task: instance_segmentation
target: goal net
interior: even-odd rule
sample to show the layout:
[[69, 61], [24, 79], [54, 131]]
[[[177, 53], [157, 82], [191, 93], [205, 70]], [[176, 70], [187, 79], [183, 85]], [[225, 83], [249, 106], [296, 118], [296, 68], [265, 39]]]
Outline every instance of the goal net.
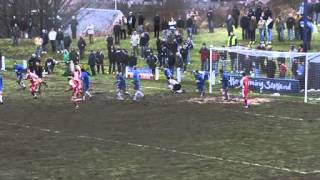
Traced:
[[210, 48], [210, 58], [208, 64], [208, 70], [210, 74], [210, 81], [209, 90], [212, 94], [212, 88], [216, 81], [214, 80], [216, 76], [218, 76], [220, 69], [229, 72], [230, 76], [229, 84], [231, 89], [240, 85], [241, 73], [244, 72], [250, 76], [250, 90], [260, 93], [292, 94], [297, 95], [304, 96], [304, 102], [320, 101], [320, 53], [302, 53], [294, 51], [288, 52], [283, 52], [268, 50], [257, 50], [239, 46], [237, 47], [224, 48], [216, 47]]

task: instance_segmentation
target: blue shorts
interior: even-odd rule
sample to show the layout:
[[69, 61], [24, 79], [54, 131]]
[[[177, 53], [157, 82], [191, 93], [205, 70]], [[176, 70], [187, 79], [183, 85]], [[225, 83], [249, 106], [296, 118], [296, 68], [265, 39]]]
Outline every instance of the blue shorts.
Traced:
[[133, 82], [134, 86], [134, 90], [137, 90], [135, 91], [140, 90], [140, 82], [139, 81], [135, 81]]
[[20, 74], [21, 73], [16, 73], [16, 78], [18, 81], [22, 81], [23, 79], [23, 74], [22, 73]]
[[84, 84], [83, 87], [83, 89], [85, 92], [89, 90], [90, 87], [89, 84]]

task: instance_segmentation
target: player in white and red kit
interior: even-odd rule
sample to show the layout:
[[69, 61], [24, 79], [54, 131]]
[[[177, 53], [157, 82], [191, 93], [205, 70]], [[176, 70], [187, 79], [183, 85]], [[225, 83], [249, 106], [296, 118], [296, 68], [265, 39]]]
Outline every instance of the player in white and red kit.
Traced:
[[30, 92], [35, 100], [37, 97], [38, 88], [40, 83], [41, 83], [41, 79], [34, 73], [30, 71], [30, 69], [27, 70], [26, 79], [30, 80], [30, 84], [29, 88]]
[[245, 108], [249, 108], [249, 99], [248, 101], [249, 95], [249, 90], [250, 92], [249, 85], [249, 77], [245, 74], [247, 73], [242, 73], [242, 78], [240, 82], [240, 87], [242, 87], [242, 95], [244, 99], [244, 104]]
[[83, 90], [81, 76], [81, 69], [80, 67], [76, 67], [75, 69], [74, 76], [68, 78], [70, 88], [66, 90], [68, 91], [72, 91], [71, 100], [74, 104], [76, 109], [80, 108], [79, 107], [79, 103], [82, 99]]

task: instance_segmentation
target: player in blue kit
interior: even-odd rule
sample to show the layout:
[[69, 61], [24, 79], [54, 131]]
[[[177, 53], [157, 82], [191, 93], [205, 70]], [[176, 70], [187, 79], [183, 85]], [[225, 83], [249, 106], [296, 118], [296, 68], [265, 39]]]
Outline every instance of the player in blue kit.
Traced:
[[0, 73], [0, 104], [3, 104], [3, 92], [4, 88], [3, 81], [3, 77]]
[[20, 88], [21, 89], [25, 90], [26, 88], [26, 87], [23, 81], [24, 77], [24, 72], [27, 70], [22, 66], [24, 65], [18, 64], [15, 62], [14, 63], [14, 70], [16, 74], [16, 76], [17, 82]]
[[141, 90], [141, 83], [140, 74], [138, 70], [137, 71], [136, 67], [134, 67], [133, 78], [133, 82], [135, 93], [133, 99], [135, 101], [139, 100], [139, 99], [144, 97], [144, 95], [142, 91]]
[[200, 97], [204, 97], [205, 93], [205, 84], [208, 79], [208, 74], [206, 73], [201, 73], [197, 70], [196, 72], [195, 70], [194, 77], [195, 75], [196, 84], [198, 92], [200, 95]]
[[126, 81], [124, 75], [123, 76], [122, 72], [118, 72], [116, 76], [116, 83], [115, 83], [117, 90], [117, 99], [120, 100], [124, 100], [123, 95], [126, 94]]
[[83, 88], [83, 100], [87, 99], [86, 98], [87, 95], [90, 99], [92, 96], [90, 92], [89, 93], [90, 87], [90, 82], [91, 80], [89, 74], [85, 69], [81, 69], [81, 77]]

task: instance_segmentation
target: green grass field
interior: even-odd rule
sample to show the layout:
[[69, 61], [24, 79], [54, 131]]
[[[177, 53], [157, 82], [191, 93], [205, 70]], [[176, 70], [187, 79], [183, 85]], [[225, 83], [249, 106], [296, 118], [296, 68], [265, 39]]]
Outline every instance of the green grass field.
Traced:
[[[214, 87], [214, 94], [207, 97], [216, 99], [208, 102], [193, 99], [198, 97], [191, 73], [187, 73], [183, 84], [188, 93], [181, 95], [175, 95], [168, 92], [164, 78], [159, 81], [142, 81], [146, 98], [138, 104], [128, 100], [121, 102], [115, 100], [114, 76], [108, 75], [93, 77], [92, 91], [95, 95], [91, 100], [81, 103], [80, 110], [75, 111], [70, 101], [70, 94], [63, 91], [67, 88], [66, 78], [62, 76], [62, 66], [58, 66], [56, 73], [47, 77], [49, 86], [37, 100], [33, 100], [27, 91], [17, 90], [14, 73], [10, 71], [4, 72], [5, 88], [5, 104], [0, 107], [0, 180], [146, 180], [270, 180], [320, 180], [320, 132], [319, 104], [303, 104], [302, 95], [283, 96], [276, 98], [260, 94], [252, 94], [252, 100], [262, 99], [267, 101], [247, 110], [243, 109], [241, 102], [227, 104], [220, 100], [219, 86]], [[199, 65], [199, 56], [197, 52], [203, 42], [220, 46], [226, 43], [225, 29], [219, 29], [213, 34], [204, 33], [195, 37], [191, 69], [197, 69]], [[0, 49], [10, 59], [27, 59], [34, 50], [32, 43], [27, 41], [17, 48], [11, 48], [9, 40], [0, 40]], [[86, 49], [103, 49], [105, 53], [105, 41], [102, 37], [96, 39], [96, 43]], [[274, 49], [287, 50], [290, 43], [279, 43], [275, 42]], [[315, 35], [314, 50], [319, 49], [319, 36]], [[129, 48], [128, 40], [121, 43], [124, 48]], [[239, 96], [238, 90], [234, 90], [231, 95]], [[60, 56], [49, 54], [60, 60]], [[140, 58], [140, 66], [145, 65]], [[248, 44], [242, 41], [242, 45]]]

